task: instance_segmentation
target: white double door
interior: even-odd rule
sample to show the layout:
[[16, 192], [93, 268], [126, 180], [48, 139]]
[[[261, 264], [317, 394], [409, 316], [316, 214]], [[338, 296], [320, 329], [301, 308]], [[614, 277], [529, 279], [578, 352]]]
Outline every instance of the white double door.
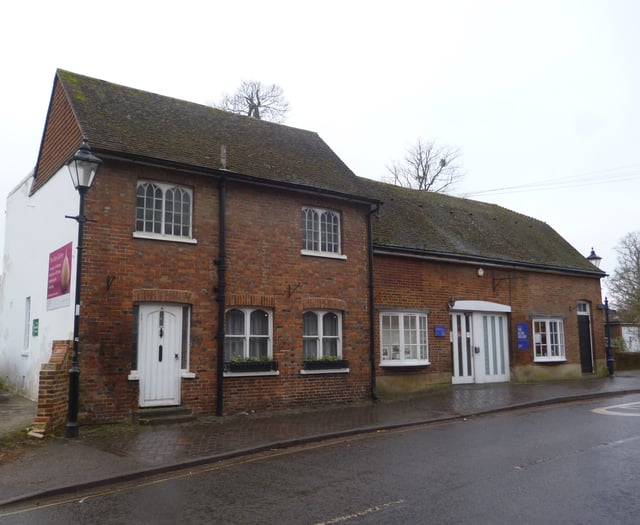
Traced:
[[166, 305], [148, 304], [139, 306], [138, 343], [138, 369], [140, 393], [140, 407], [180, 405], [181, 368], [182, 326], [182, 308], [178, 306]]
[[451, 339], [453, 366], [452, 384], [471, 383], [508, 382], [510, 378], [508, 332], [508, 321], [506, 313], [500, 312], [460, 312], [452, 311], [451, 316]]

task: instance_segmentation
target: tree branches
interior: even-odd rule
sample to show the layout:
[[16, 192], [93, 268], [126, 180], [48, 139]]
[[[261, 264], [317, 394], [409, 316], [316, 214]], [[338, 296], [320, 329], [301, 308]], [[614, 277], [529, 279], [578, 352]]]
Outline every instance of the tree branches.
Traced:
[[276, 84], [264, 85], [260, 82], [256, 81], [243, 81], [234, 94], [225, 94], [220, 103], [213, 105], [217, 108], [234, 113], [248, 116], [254, 118], [280, 123], [284, 122], [289, 108], [288, 102], [285, 100], [282, 88]]
[[640, 231], [627, 234], [620, 242], [616, 249], [618, 256], [618, 265], [608, 283], [616, 306], [625, 315], [629, 317], [632, 322], [640, 323]]
[[434, 141], [428, 142], [418, 139], [417, 143], [408, 149], [403, 162], [395, 162], [386, 168], [391, 175], [390, 182], [399, 186], [421, 190], [445, 193], [464, 176], [457, 162], [461, 154], [458, 148], [446, 146], [437, 146]]

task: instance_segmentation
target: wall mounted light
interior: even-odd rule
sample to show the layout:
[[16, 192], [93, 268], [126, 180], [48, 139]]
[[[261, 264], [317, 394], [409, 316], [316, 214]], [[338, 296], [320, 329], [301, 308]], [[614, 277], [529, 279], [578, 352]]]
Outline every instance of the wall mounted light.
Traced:
[[479, 268], [478, 267], [477, 272], [478, 277], [483, 277], [484, 275], [484, 270], [483, 268]]

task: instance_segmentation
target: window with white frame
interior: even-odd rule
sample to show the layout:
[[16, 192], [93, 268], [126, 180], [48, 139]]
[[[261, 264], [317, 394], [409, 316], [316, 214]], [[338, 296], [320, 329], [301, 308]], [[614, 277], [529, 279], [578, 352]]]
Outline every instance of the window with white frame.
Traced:
[[255, 359], [260, 360], [272, 358], [272, 316], [269, 310], [257, 308], [233, 308], [226, 311], [225, 345], [224, 349], [225, 361]]
[[424, 365], [429, 364], [428, 345], [428, 322], [426, 313], [414, 312], [382, 312], [380, 318], [381, 365], [401, 366]]
[[341, 255], [340, 218], [338, 213], [329, 210], [316, 208], [304, 207], [302, 210], [302, 252], [307, 254], [337, 256]]
[[31, 331], [30, 333], [31, 325], [31, 298], [29, 295], [25, 300], [25, 305], [24, 328], [23, 351], [27, 351], [29, 348], [30, 339]]
[[140, 181], [138, 184], [136, 196], [136, 233], [157, 237], [180, 239], [190, 239], [192, 235], [192, 195], [191, 190], [185, 188], [167, 184]]
[[565, 361], [565, 349], [563, 320], [556, 318], [533, 318], [534, 356], [534, 361]]
[[303, 313], [303, 356], [304, 360], [313, 360], [334, 357], [338, 359], [342, 357], [341, 337], [342, 333], [342, 318], [340, 312], [321, 310], [310, 310]]

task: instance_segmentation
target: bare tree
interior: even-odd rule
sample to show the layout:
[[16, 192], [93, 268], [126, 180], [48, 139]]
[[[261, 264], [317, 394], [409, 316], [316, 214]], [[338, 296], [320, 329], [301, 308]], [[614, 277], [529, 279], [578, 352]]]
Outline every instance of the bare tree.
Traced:
[[618, 265], [608, 283], [616, 307], [633, 322], [640, 323], [640, 231], [627, 234], [620, 242], [616, 248], [618, 255]]
[[462, 179], [463, 173], [457, 162], [461, 155], [458, 148], [446, 146], [437, 146], [434, 141], [427, 142], [419, 138], [415, 145], [408, 149], [404, 159], [400, 162], [395, 162], [386, 168], [391, 175], [388, 181], [396, 185], [427, 191], [445, 193], [452, 188], [455, 183]]
[[220, 103], [213, 105], [217, 108], [234, 113], [278, 123], [284, 122], [289, 106], [284, 96], [282, 88], [276, 84], [264, 85], [260, 82], [256, 81], [243, 81], [234, 94], [225, 94]]

